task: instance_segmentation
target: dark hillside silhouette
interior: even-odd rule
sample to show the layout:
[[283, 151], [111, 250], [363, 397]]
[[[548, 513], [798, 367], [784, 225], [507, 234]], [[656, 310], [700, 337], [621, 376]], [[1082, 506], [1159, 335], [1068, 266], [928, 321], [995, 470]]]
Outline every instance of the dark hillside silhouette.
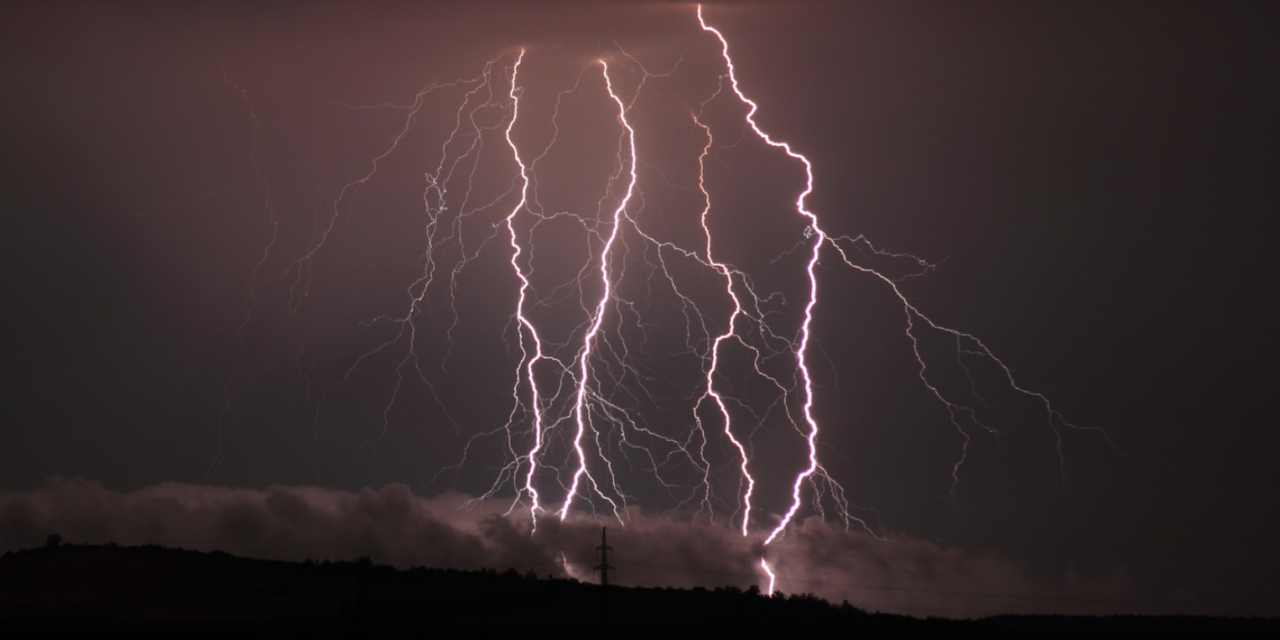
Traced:
[[184, 637], [304, 633], [311, 637], [345, 637], [370, 630], [416, 636], [476, 634], [491, 636], [658, 638], [679, 637], [863, 637], [867, 638], [966, 637], [1002, 638], [1211, 637], [1280, 637], [1280, 621], [1271, 619], [1009, 616], [970, 621], [913, 618], [864, 612], [845, 603], [837, 606], [808, 594], [766, 597], [757, 590], [632, 588], [610, 585], [608, 619], [601, 618], [600, 586], [569, 579], [543, 578], [514, 569], [466, 571], [417, 568], [403, 571], [361, 560], [300, 563], [246, 559], [219, 552], [199, 552], [153, 546], [75, 545], [51, 539], [44, 548], [7, 553], [0, 560], [0, 628], [30, 634], [121, 632], [144, 637], [180, 634]]

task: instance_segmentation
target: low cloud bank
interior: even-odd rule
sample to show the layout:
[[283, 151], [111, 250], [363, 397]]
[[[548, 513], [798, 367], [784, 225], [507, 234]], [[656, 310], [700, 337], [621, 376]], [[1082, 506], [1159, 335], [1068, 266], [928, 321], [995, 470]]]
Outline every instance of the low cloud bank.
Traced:
[[552, 517], [539, 518], [535, 532], [525, 511], [507, 513], [510, 501], [474, 501], [457, 493], [425, 498], [398, 484], [352, 492], [310, 487], [271, 486], [264, 490], [166, 483], [123, 494], [91, 481], [55, 478], [41, 489], [21, 493], [0, 491], [0, 552], [40, 546], [52, 532], [71, 543], [155, 544], [201, 550], [220, 550], [247, 557], [286, 560], [349, 560], [368, 555], [374, 562], [404, 568], [419, 566], [464, 569], [490, 568], [592, 580], [601, 525], [608, 526], [615, 583], [640, 586], [769, 588], [759, 560], [765, 556], [777, 574], [777, 588], [788, 593], [811, 593], [836, 603], [846, 600], [862, 609], [917, 615], [965, 617], [1012, 613], [1157, 613], [1164, 607], [1146, 607], [1133, 583], [1122, 572], [1086, 578], [1071, 574], [1033, 579], [1015, 563], [995, 556], [978, 556], [916, 540], [883, 541], [860, 531], [846, 531], [813, 518], [796, 525], [782, 541], [766, 547], [727, 528], [630, 510], [624, 523], [584, 516], [564, 522]]

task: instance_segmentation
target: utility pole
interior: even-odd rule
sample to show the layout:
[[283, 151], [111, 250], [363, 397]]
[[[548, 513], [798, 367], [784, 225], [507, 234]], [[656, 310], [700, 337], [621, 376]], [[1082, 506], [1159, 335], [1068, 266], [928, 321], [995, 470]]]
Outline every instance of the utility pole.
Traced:
[[616, 569], [608, 563], [608, 552], [612, 549], [607, 543], [607, 528], [602, 526], [602, 545], [596, 548], [600, 553], [601, 564], [595, 567], [595, 570], [599, 571], [601, 576], [601, 586], [607, 588], [609, 584], [609, 572]]
[[609, 572], [615, 569], [608, 562], [608, 552], [612, 549], [607, 543], [607, 528], [602, 526], [602, 543], [597, 549], [600, 553], [600, 564], [594, 568], [600, 572], [601, 580], [601, 620], [602, 627], [608, 624], [608, 610]]

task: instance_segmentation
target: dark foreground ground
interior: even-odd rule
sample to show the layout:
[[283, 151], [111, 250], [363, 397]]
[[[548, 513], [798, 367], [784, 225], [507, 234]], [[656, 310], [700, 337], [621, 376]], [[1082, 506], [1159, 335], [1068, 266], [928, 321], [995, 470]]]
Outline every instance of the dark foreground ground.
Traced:
[[299, 563], [243, 559], [217, 552], [207, 553], [154, 547], [63, 545], [4, 554], [0, 561], [0, 636], [7, 638], [111, 633], [135, 637], [257, 637], [305, 634], [309, 637], [539, 637], [672, 638], [676, 637], [931, 638], [1269, 638], [1280, 637], [1280, 620], [1197, 617], [1101, 617], [1009, 616], [963, 621], [872, 614], [807, 596], [772, 598], [735, 589], [689, 590], [609, 587], [606, 595], [599, 586], [561, 579], [542, 579], [514, 571], [398, 570], [365, 562]]

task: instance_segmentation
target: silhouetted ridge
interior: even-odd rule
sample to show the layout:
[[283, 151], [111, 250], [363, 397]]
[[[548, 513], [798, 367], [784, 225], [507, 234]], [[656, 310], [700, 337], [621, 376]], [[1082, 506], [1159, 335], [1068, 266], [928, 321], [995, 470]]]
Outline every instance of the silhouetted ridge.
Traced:
[[7, 553], [0, 560], [0, 621], [6, 629], [73, 632], [113, 630], [138, 636], [306, 633], [311, 637], [345, 636], [373, 626], [416, 634], [443, 631], [545, 637], [606, 636], [624, 638], [706, 637], [728, 633], [736, 637], [948, 637], [1020, 638], [1195, 637], [1280, 637], [1279, 620], [1196, 617], [1135, 617], [1002, 616], [973, 621], [913, 618], [886, 614], [869, 614], [846, 603], [836, 606], [810, 594], [766, 597], [756, 589], [693, 589], [609, 587], [607, 615], [601, 606], [601, 586], [510, 570], [396, 569], [362, 558], [350, 561], [294, 562], [248, 559], [217, 551], [205, 552], [155, 546], [71, 545], [52, 538], [47, 547]]

